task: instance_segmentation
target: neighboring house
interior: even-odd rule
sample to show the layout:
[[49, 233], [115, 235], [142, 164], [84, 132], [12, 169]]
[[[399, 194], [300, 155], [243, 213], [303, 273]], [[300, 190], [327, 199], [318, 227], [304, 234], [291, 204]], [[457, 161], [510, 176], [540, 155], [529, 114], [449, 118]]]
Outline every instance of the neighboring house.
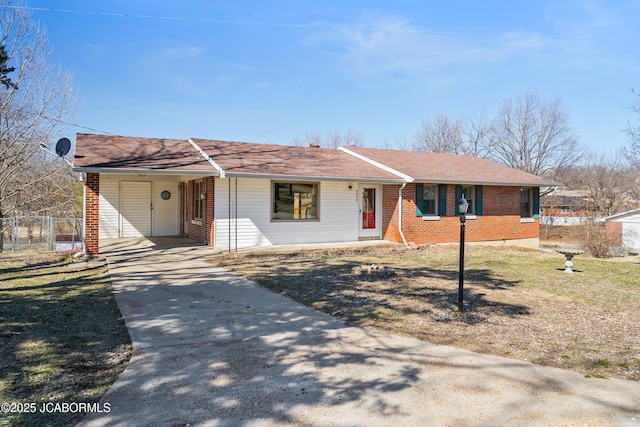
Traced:
[[606, 231], [613, 247], [621, 247], [632, 253], [636, 253], [640, 252], [640, 208], [618, 214], [609, 216], [602, 219], [605, 223]]
[[575, 190], [556, 190], [541, 197], [541, 224], [546, 225], [569, 226], [582, 224], [594, 219], [593, 214], [592, 203], [589, 199], [588, 192]]
[[496, 241], [536, 247], [539, 241], [539, 188], [558, 184], [548, 180], [483, 159], [468, 156], [348, 147], [329, 149], [195, 139], [171, 140], [86, 134], [77, 134], [74, 170], [85, 175], [85, 239], [88, 253], [98, 253], [100, 239], [142, 236], [187, 236], [220, 250], [283, 244], [344, 242], [371, 239], [420, 244], [458, 242], [459, 236], [457, 202], [463, 194], [470, 203], [466, 239], [471, 242]]

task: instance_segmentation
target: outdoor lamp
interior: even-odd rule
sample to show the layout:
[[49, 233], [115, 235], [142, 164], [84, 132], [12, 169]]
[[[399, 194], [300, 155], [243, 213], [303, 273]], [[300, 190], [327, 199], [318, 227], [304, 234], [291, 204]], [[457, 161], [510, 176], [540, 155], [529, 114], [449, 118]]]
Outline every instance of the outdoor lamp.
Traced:
[[464, 193], [458, 203], [458, 208], [460, 215], [460, 244], [459, 267], [459, 275], [458, 298], [458, 311], [463, 314], [463, 292], [464, 270], [464, 251], [465, 229], [466, 214], [468, 210], [469, 206], [468, 202], [464, 197]]
[[[469, 205], [468, 201], [464, 198], [464, 193], [458, 203], [458, 206], [460, 214], [463, 215], [467, 213]], [[461, 216], [461, 221], [463, 221], [463, 219]]]

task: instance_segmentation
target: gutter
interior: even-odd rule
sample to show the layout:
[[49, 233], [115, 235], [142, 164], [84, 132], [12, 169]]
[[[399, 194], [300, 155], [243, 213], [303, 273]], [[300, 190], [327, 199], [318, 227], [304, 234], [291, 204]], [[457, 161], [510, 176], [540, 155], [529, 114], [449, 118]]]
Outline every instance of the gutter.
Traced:
[[203, 150], [190, 138], [189, 137], [188, 141], [194, 148], [198, 153], [201, 156], [218, 171], [220, 178], [225, 178], [225, 172], [216, 162], [212, 160], [208, 154]]
[[386, 184], [399, 184], [403, 182], [401, 179], [386, 178], [364, 178], [351, 176], [347, 177], [316, 176], [306, 175], [273, 174], [237, 172], [225, 172], [225, 176], [229, 178], [249, 178], [272, 179], [277, 179], [291, 181], [324, 181], [347, 182], [364, 182]]
[[432, 178], [416, 178], [413, 182], [419, 183], [440, 184], [465, 185], [480, 185], [493, 186], [516, 187], [547, 187], [557, 185], [553, 182], [543, 182], [521, 181], [494, 181], [472, 180], [444, 179]]
[[407, 242], [404, 234], [402, 229], [402, 225], [403, 209], [402, 210], [403, 202], [403, 190], [406, 186], [407, 182], [403, 182], [403, 183], [399, 190], [399, 197], [398, 201], [399, 205], [399, 210], [398, 229], [405, 247], [409, 246]]
[[71, 170], [75, 172], [109, 174], [138, 174], [161, 175], [201, 175], [208, 176], [215, 175], [209, 170], [177, 170], [155, 169], [129, 168], [111, 168], [89, 167], [75, 167]]

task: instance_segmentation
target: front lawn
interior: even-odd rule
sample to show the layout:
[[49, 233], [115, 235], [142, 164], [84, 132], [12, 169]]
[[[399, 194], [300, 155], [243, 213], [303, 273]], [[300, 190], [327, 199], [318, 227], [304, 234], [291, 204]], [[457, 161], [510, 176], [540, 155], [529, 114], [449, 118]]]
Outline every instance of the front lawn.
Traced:
[[[465, 313], [457, 314], [458, 264], [458, 247], [444, 245], [409, 249], [400, 248], [317, 251], [289, 254], [242, 254], [232, 257], [222, 255], [215, 258], [215, 262], [283, 295], [340, 318], [351, 324], [371, 327], [432, 342], [578, 371], [593, 377], [613, 377], [640, 380], [640, 260], [632, 258], [602, 260], [581, 256], [575, 258], [574, 274], [564, 273], [564, 257], [556, 253], [512, 248], [467, 247], [465, 269]], [[393, 267], [396, 274], [390, 277], [358, 275], [352, 274], [352, 268], [373, 263]]]
[[[0, 419], [0, 425], [40, 425], [63, 426], [76, 424], [83, 415], [75, 405], [69, 410], [56, 411], [55, 403], [74, 404], [97, 402], [124, 369], [132, 352], [129, 336], [113, 296], [106, 266], [101, 264], [74, 263], [62, 254], [3, 255], [0, 259], [0, 403], [4, 404]], [[44, 403], [50, 404], [47, 410], [40, 411]]]

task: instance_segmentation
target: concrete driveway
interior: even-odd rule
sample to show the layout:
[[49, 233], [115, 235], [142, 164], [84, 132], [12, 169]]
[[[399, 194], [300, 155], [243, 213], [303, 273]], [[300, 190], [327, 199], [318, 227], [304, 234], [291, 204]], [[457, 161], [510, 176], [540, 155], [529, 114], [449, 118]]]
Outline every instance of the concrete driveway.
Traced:
[[351, 326], [264, 289], [225, 270], [203, 262], [213, 251], [178, 238], [109, 246], [108, 259], [112, 282], [135, 348], [129, 366], [101, 401], [110, 405], [110, 413], [89, 414], [80, 424], [88, 426], [120, 426], [143, 425], [174, 426], [446, 426], [543, 425], [564, 426], [603, 425], [640, 426], [640, 382], [584, 378], [582, 374], [436, 345]]

